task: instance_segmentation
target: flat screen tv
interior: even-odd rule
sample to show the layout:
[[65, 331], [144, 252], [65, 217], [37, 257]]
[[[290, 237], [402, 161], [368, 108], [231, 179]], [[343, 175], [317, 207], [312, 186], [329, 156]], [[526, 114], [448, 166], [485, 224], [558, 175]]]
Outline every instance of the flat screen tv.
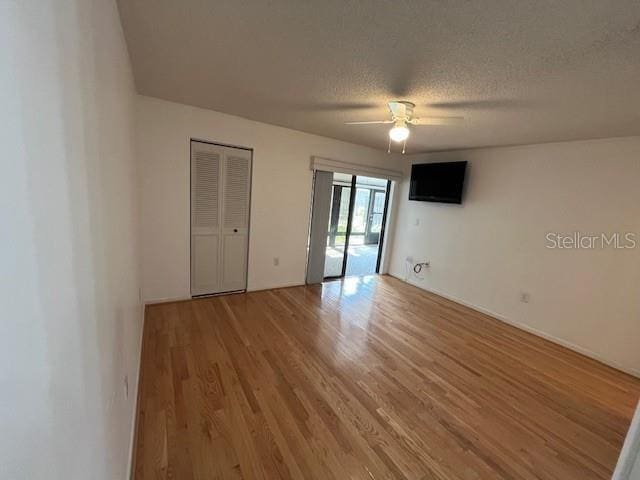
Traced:
[[461, 204], [464, 181], [467, 161], [459, 161], [457, 162], [414, 164], [412, 165], [410, 185], [409, 200], [446, 203]]

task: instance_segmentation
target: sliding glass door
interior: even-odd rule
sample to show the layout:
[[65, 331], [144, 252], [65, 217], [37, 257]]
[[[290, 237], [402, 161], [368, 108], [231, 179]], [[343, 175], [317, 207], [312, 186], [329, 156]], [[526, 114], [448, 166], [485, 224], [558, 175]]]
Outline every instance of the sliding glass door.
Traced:
[[351, 175], [339, 174], [334, 174], [331, 199], [331, 207], [329, 217], [328, 233], [325, 263], [324, 278], [331, 278], [343, 276], [344, 270], [345, 255], [347, 244], [347, 229], [349, 222], [353, 177]]
[[390, 182], [381, 179], [334, 173], [331, 198], [331, 206], [328, 225], [324, 275], [325, 279], [342, 277], [346, 275], [364, 275], [377, 273], [378, 268], [388, 191]]

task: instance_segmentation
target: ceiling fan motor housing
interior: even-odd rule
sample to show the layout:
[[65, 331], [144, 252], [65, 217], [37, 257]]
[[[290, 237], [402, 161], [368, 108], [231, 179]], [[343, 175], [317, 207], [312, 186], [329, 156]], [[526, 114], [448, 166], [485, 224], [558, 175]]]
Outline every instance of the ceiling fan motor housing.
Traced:
[[396, 121], [400, 119], [407, 121], [407, 120], [411, 119], [415, 105], [414, 103], [406, 101], [392, 101], [388, 104], [391, 112], [392, 118]]

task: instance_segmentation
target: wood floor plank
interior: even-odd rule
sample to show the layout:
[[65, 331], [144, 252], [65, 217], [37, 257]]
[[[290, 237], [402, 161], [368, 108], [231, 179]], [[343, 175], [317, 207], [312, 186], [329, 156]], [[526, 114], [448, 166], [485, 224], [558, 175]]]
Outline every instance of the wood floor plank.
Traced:
[[640, 393], [640, 380], [463, 306], [386, 276], [358, 277], [315, 285], [147, 306], [142, 356], [134, 472], [135, 479], [344, 479], [564, 479], [609, 479]]

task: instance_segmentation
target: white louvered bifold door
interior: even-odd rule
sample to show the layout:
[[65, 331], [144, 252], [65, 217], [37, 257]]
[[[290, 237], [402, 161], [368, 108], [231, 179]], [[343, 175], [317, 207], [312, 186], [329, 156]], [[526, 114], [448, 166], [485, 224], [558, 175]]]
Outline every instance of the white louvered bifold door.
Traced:
[[211, 294], [246, 289], [246, 281], [251, 156], [250, 151], [191, 141], [191, 295]]
[[251, 160], [251, 152], [246, 150], [229, 148], [225, 148], [225, 153], [223, 165], [222, 212], [222, 246], [221, 285], [224, 291], [242, 290], [246, 288], [247, 256], [249, 225], [249, 200]]

